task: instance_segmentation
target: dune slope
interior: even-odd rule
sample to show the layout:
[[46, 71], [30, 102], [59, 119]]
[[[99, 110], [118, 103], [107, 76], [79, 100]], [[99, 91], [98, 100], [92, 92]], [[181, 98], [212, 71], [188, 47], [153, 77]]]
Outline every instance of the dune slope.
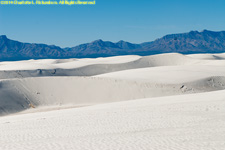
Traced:
[[225, 102], [225, 91], [215, 91], [206, 93], [177, 96], [162, 97], [158, 98], [142, 99], [131, 101], [100, 105], [81, 108], [77, 108], [19, 115], [0, 118], [0, 149], [14, 150], [15, 149], [21, 150], [26, 149], [39, 150], [37, 149], [53, 150], [75, 149], [77, 150], [90, 149], [88, 150], [103, 149], [113, 150], [115, 149], [128, 150], [191, 150], [223, 150], [225, 147], [225, 128], [224, 124]]
[[28, 61], [10, 62], [4, 62], [0, 63], [0, 79], [13, 78], [35, 77], [48, 76], [90, 76], [97, 75], [105, 73], [114, 72], [124, 70], [140, 68], [153, 67], [164, 66], [185, 65], [197, 63], [199, 61], [183, 55], [174, 53], [175, 54], [165, 54], [149, 56], [142, 57], [138, 56], [123, 56], [106, 58], [90, 59], [81, 59], [59, 60], [32, 60]]
[[125, 80], [111, 79], [92, 77], [43, 77], [41, 78], [34, 78], [16, 79], [4, 80], [0, 82], [0, 94], [1, 100], [0, 115], [4, 115], [22, 111], [28, 109], [38, 109], [40, 107], [52, 106], [51, 107], [79, 106], [92, 105], [96, 104], [120, 101], [130, 100], [151, 97], [156, 97], [181, 94], [186, 94], [220, 90], [225, 89], [225, 77], [211, 77], [192, 82], [181, 83], [177, 84], [167, 84], [146, 82], [130, 81]]

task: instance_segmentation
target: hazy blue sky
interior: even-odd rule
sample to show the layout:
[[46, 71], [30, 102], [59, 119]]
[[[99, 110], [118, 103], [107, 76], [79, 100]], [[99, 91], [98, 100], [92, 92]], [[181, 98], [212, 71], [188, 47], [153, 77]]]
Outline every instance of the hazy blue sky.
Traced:
[[170, 33], [174, 33], [187, 32], [191, 30], [201, 30], [205, 29], [217, 31], [225, 30], [225, 0], [96, 0], [96, 5], [88, 6], [72, 5], [74, 6], [43, 6], [45, 5], [37, 6], [38, 5], [30, 6], [12, 6], [0, 5], [0, 34], [8, 35], [8, 38], [14, 39], [25, 42], [53, 44], [64, 47], [74, 46], [83, 43], [90, 42], [97, 39], [101, 39], [115, 42], [121, 40], [137, 43], [140, 43], [154, 40]]

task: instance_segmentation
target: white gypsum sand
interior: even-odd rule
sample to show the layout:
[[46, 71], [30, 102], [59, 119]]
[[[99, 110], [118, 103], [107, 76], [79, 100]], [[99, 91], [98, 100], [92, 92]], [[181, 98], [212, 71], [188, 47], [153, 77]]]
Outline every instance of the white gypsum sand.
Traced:
[[140, 57], [142, 56], [122, 56], [92, 59], [70, 59], [56, 60], [52, 59], [40, 60], [31, 60], [12, 62], [0, 62], [0, 149], [15, 150], [32, 149], [60, 149], [89, 149], [97, 150], [95, 149], [148, 150], [221, 150], [225, 149], [225, 121], [224, 117], [225, 113], [225, 65], [224, 54], [211, 54], [183, 55], [174, 53]]
[[225, 91], [218, 91], [206, 93], [147, 99], [142, 99], [131, 101], [100, 105], [87, 107], [41, 112], [12, 116], [0, 117], [0, 148], [9, 150], [14, 149], [22, 150], [27, 149], [40, 149], [53, 150], [74, 149], [78, 150], [89, 149], [91, 150], [102, 149], [116, 150], [114, 149], [151, 150], [159, 149], [168, 150], [197, 150], [201, 149], [208, 150], [223, 150], [225, 143], [225, 128], [224, 124], [225, 104]]

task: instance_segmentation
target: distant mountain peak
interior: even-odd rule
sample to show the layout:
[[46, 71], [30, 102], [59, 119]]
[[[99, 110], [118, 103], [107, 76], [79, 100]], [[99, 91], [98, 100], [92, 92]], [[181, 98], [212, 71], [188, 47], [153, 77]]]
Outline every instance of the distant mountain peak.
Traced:
[[205, 29], [201, 32], [212, 32], [212, 31]]
[[101, 39], [97, 39], [99, 40], [92, 41], [91, 43], [101, 43], [105, 42]]
[[93, 41], [90, 43], [87, 44], [89, 45], [93, 45], [100, 46], [104, 46], [105, 44], [105, 43], [102, 39], [98, 39], [98, 40]]
[[123, 49], [135, 49], [140, 47], [140, 45], [131, 43], [126, 41], [120, 40], [119, 42], [115, 43], [116, 45]]
[[199, 33], [199, 31], [195, 30], [193, 30], [188, 33]]
[[116, 43], [128, 43], [126, 41], [122, 40], [121, 40]]
[[3, 39], [8, 39], [6, 35], [1, 35], [0, 38]]

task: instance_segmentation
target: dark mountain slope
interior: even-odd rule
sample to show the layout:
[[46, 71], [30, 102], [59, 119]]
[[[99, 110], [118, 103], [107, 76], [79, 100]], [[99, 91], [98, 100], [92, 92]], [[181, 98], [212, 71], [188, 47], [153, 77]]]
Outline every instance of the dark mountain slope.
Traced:
[[79, 58], [90, 57], [100, 57], [122, 55], [132, 55], [136, 54], [141, 55], [148, 55], [164, 53], [180, 53], [184, 54], [207, 53], [218, 53], [225, 52], [225, 31], [217, 32], [205, 30], [201, 32], [195, 31], [187, 32], [189, 33], [173, 34], [167, 35], [154, 41], [140, 44], [133, 44], [128, 42], [122, 41], [115, 43], [108, 41], [97, 40], [90, 43], [82, 44], [71, 48], [67, 48], [63, 49], [57, 46], [52, 45], [24, 43], [8, 39], [6, 36], [0, 36], [0, 60], [15, 60], [32, 59], [55, 58], [66, 58], [75, 57]]

